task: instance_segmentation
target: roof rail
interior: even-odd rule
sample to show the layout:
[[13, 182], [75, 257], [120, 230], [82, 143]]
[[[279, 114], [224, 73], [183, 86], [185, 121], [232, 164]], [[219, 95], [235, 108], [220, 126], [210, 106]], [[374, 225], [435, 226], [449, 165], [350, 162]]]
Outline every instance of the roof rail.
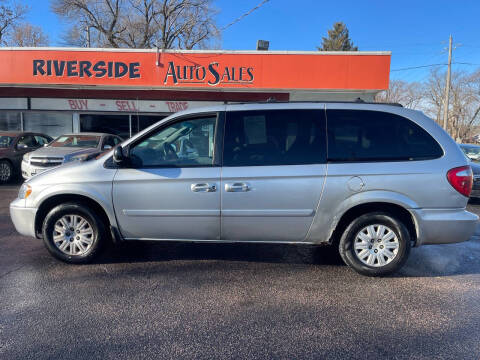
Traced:
[[300, 103], [331, 103], [335, 104], [338, 103], [361, 104], [371, 104], [386, 105], [399, 107], [403, 107], [403, 105], [399, 103], [383, 102], [367, 102], [360, 98], [353, 101], [322, 101], [318, 100], [312, 101], [281, 101], [276, 100], [274, 97], [271, 97], [266, 100], [262, 101], [246, 101], [240, 102], [224, 101], [224, 105], [231, 105], [254, 104], [266, 104], [273, 103], [284, 104], [293, 103], [291, 104]]

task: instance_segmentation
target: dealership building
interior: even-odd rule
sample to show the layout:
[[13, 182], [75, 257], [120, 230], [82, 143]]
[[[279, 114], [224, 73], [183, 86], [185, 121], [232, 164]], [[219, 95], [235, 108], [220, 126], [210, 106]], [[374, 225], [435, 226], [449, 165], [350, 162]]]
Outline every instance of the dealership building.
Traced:
[[89, 131], [114, 133], [126, 138], [174, 112], [186, 109], [229, 102], [274, 101], [372, 101], [376, 93], [389, 88], [390, 52], [302, 52], [268, 51], [198, 51], [64, 48], [0, 48], [0, 130], [18, 130], [42, 132], [54, 136], [64, 133]]

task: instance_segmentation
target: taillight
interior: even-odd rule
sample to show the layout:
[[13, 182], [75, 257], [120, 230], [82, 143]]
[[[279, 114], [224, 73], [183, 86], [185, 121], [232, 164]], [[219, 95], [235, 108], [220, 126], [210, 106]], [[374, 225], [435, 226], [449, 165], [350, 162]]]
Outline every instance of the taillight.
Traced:
[[452, 187], [464, 196], [469, 197], [472, 189], [473, 181], [473, 175], [472, 170], [470, 166], [464, 166], [460, 167], [454, 168], [447, 172], [447, 178]]

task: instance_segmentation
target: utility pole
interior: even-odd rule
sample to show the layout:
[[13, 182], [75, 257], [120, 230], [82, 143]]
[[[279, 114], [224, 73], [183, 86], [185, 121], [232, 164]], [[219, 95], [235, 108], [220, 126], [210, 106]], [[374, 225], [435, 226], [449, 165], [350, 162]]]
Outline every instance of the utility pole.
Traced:
[[86, 39], [87, 41], [86, 45], [89, 49], [91, 47], [90, 34], [90, 26], [87, 25], [86, 28]]
[[449, 40], [449, 46], [448, 67], [446, 81], [445, 96], [444, 100], [443, 121], [443, 127], [448, 133], [448, 118], [449, 98], [449, 94], [451, 82], [451, 73], [452, 51], [452, 35], [450, 35]]

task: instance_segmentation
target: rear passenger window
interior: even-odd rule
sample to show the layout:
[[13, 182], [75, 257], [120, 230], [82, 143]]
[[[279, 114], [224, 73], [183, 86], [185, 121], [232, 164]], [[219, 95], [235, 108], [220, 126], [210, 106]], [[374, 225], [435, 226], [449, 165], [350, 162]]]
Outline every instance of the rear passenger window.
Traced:
[[325, 122], [323, 110], [273, 110], [269, 111], [249, 111], [227, 112], [225, 131], [224, 152], [223, 162], [224, 166], [257, 166], [280, 165], [293, 165], [322, 163], [326, 162], [326, 147], [325, 143], [326, 137], [324, 126]]
[[375, 111], [349, 110], [328, 110], [327, 115], [328, 147], [328, 160], [335, 162], [376, 161], [424, 160], [437, 158], [443, 156], [443, 151], [434, 138], [418, 125], [407, 119], [394, 114]]

